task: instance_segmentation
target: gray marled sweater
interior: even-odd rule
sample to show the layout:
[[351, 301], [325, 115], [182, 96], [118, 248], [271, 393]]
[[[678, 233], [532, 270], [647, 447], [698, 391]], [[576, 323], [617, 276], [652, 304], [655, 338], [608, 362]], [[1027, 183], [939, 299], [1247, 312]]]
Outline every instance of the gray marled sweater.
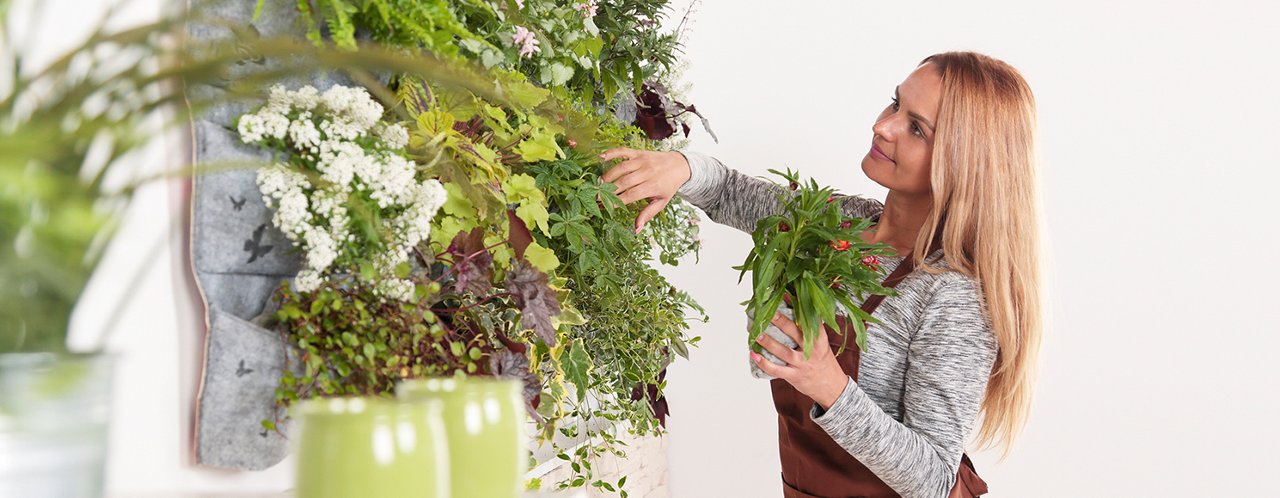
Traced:
[[[964, 445], [975, 424], [998, 348], [989, 320], [984, 317], [980, 289], [975, 279], [954, 271], [933, 275], [916, 270], [896, 287], [900, 296], [885, 299], [873, 315], [884, 323], [869, 326], [867, 350], [861, 357], [859, 380], [851, 380], [835, 403], [825, 413], [815, 402], [809, 414], [832, 438], [903, 497], [945, 498], [954, 484]], [[779, 206], [773, 190], [789, 192], [769, 180], [747, 176], [706, 155], [682, 150], [692, 169], [691, 179], [679, 189], [678, 195], [703, 210], [712, 220], [750, 233], [759, 219], [778, 212]], [[846, 215], [867, 218], [882, 212], [882, 202], [855, 195], [837, 197]], [[886, 271], [892, 271], [904, 258], [882, 258]], [[929, 256], [931, 261], [940, 254], [940, 250]]]

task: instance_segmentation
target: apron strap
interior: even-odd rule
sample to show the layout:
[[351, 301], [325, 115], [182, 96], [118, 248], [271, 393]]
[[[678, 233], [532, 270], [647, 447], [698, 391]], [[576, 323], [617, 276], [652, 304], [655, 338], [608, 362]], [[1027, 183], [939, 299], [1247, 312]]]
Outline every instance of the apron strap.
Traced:
[[[907, 254], [891, 274], [882, 282], [882, 286], [891, 288], [896, 286], [910, 274], [915, 269], [915, 263], [913, 254]], [[874, 294], [864, 301], [861, 307], [868, 315], [872, 314], [886, 296], [879, 294]], [[939, 231], [931, 241], [929, 248], [925, 255], [930, 255], [939, 248], [941, 247], [941, 231]], [[878, 220], [878, 216], [874, 219]]]

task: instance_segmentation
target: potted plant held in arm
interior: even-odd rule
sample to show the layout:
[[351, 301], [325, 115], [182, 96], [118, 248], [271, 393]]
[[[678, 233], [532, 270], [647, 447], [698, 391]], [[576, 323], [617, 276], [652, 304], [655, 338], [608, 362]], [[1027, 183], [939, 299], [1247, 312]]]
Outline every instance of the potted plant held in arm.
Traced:
[[[871, 225], [871, 220], [845, 216], [834, 190], [820, 186], [811, 178], [802, 186], [797, 174], [789, 169], [785, 173], [770, 169], [769, 171], [784, 178], [790, 188], [779, 192], [780, 212], [759, 220], [752, 234], [753, 247], [743, 264], [733, 268], [741, 271], [739, 283], [749, 270], [752, 274], [752, 297], [744, 303], [749, 320], [748, 347], [776, 364], [783, 365], [783, 361], [762, 348], [755, 340], [763, 333], [794, 349], [797, 343], [770, 322], [777, 311], [794, 320], [803, 334], [803, 355], [809, 358], [825, 322], [840, 332], [836, 318], [839, 313], [852, 319], [859, 350], [866, 351], [866, 321], [878, 322], [854, 303], [853, 295], [861, 302], [870, 294], [896, 295], [896, 291], [881, 284], [884, 276], [877, 256], [894, 254], [892, 247], [882, 243], [867, 243], [858, 236]], [[751, 369], [756, 378], [773, 379], [752, 362]], [[845, 341], [832, 337], [830, 341], [841, 343], [838, 354], [843, 353]]]

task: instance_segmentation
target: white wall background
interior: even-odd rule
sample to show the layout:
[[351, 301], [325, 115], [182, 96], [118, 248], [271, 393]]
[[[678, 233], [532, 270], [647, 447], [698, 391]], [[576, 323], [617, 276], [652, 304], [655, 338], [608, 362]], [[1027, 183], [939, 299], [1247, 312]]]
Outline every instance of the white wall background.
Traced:
[[[791, 166], [843, 190], [883, 197], [886, 190], [864, 177], [858, 164], [869, 148], [874, 119], [919, 60], [935, 52], [976, 49], [1019, 67], [1033, 88], [1039, 105], [1045, 202], [1054, 280], [1048, 283], [1053, 311], [1033, 418], [1011, 457], [1001, 464], [992, 453], [972, 454], [994, 497], [1277, 496], [1271, 475], [1280, 438], [1280, 372], [1273, 355], [1280, 343], [1280, 326], [1264, 311], [1275, 305], [1280, 270], [1268, 261], [1280, 248], [1274, 214], [1280, 105], [1279, 10], [1274, 2], [953, 1], [892, 2], [705, 0], [687, 42], [692, 102], [711, 119], [722, 143], [696, 132], [693, 146], [748, 174], [767, 175], [765, 169]], [[776, 423], [767, 384], [749, 377], [744, 342], [745, 317], [737, 304], [750, 295], [729, 267], [742, 261], [750, 238], [728, 227], [704, 223], [702, 264], [664, 272], [708, 307], [712, 323], [693, 325], [704, 345], [670, 371], [671, 486], [675, 496], [779, 496]]]
[[[1267, 496], [1275, 493], [1265, 476], [1276, 461], [1271, 450], [1280, 445], [1280, 374], [1271, 356], [1280, 344], [1280, 328], [1261, 311], [1275, 299], [1280, 270], [1267, 261], [1280, 247], [1271, 216], [1276, 179], [1275, 118], [1280, 114], [1277, 7], [1264, 1], [1170, 2], [887, 2], [706, 0], [699, 7], [687, 46], [691, 100], [712, 119], [721, 144], [696, 131], [693, 146], [744, 172], [763, 175], [769, 167], [791, 166], [843, 190], [883, 197], [884, 189], [864, 178], [858, 165], [869, 146], [873, 119], [918, 60], [934, 52], [970, 49], [987, 53], [1019, 67], [1035, 90], [1040, 108], [1045, 202], [1052, 240], [1051, 323], [1034, 416], [1010, 459], [1000, 464], [987, 452], [972, 455], [995, 496]], [[169, 490], [279, 490], [289, 483], [285, 465], [264, 473], [227, 473], [190, 467], [188, 439], [203, 330], [185, 259], [185, 227], [155, 213], [181, 209], [186, 194], [181, 183], [145, 190], [75, 321], [85, 341], [98, 336], [93, 327], [123, 302], [122, 320], [106, 338], [110, 348], [121, 353], [108, 486], [120, 495]], [[670, 372], [671, 485], [674, 496], [779, 496], [775, 417], [766, 384], [749, 376], [743, 346], [744, 317], [738, 305], [749, 293], [729, 267], [745, 257], [746, 234], [704, 222], [702, 262], [664, 271], [708, 307], [713, 322], [692, 327], [704, 345]], [[45, 3], [58, 15], [40, 31], [50, 53], [79, 25], [88, 26], [97, 16], [93, 1], [58, 0]], [[154, 165], [183, 158], [186, 146], [178, 133], [150, 152]], [[121, 296], [122, 280], [142, 271], [142, 280], [129, 294]], [[146, 0], [135, 19], [145, 19], [163, 0]]]

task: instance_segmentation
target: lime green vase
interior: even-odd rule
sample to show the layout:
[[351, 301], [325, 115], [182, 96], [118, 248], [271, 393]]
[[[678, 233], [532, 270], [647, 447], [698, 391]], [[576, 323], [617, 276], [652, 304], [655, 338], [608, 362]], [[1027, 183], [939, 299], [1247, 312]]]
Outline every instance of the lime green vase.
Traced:
[[399, 397], [406, 400], [437, 399], [443, 402], [444, 423], [447, 433], [452, 488], [455, 497], [511, 498], [522, 494], [524, 476], [527, 472], [526, 417], [521, 393], [523, 388], [522, 381], [487, 377], [456, 378], [458, 377], [413, 380], [400, 383], [396, 390]]
[[442, 418], [442, 403], [435, 400], [400, 401], [374, 397], [313, 398], [299, 405], [301, 426], [295, 439], [295, 456], [297, 464], [295, 494], [297, 498], [398, 497], [449, 498], [450, 494], [446, 433]]

